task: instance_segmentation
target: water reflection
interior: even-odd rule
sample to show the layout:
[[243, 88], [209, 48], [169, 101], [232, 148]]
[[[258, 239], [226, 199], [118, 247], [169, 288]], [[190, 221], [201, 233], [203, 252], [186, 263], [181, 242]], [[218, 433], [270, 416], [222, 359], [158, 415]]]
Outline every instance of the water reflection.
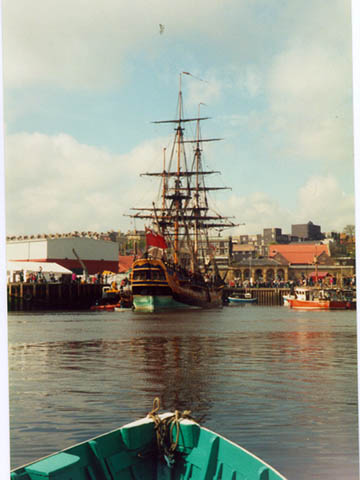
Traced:
[[308, 478], [313, 478], [331, 464], [331, 471], [336, 472], [345, 461], [353, 473], [357, 468], [357, 439], [356, 332], [347, 311], [335, 316], [291, 315], [286, 309], [224, 309], [220, 312], [193, 315], [183, 318], [178, 315], [144, 317], [121, 314], [121, 319], [115, 315], [48, 315], [27, 317], [27, 322], [17, 316], [9, 324], [10, 407], [11, 411], [11, 461], [14, 466], [108, 430], [144, 415], [151, 409], [154, 396], [160, 396], [164, 410], [191, 409], [195, 418], [202, 417], [205, 425], [221, 433], [256, 453], [293, 479], [304, 479], [304, 465], [311, 465]]
[[[204, 419], [211, 405], [210, 397], [211, 381], [215, 374], [212, 370], [212, 362], [208, 359], [216, 356], [216, 339], [191, 336], [184, 338], [177, 336], [168, 338], [156, 336], [152, 337], [138, 337], [127, 340], [104, 340], [78, 341], [31, 344], [19, 344], [9, 347], [9, 358], [16, 360], [18, 371], [26, 370], [26, 376], [29, 381], [32, 377], [31, 359], [36, 355], [36, 375], [39, 381], [48, 375], [56, 374], [59, 383], [69, 377], [68, 370], [74, 374], [88, 375], [89, 380], [101, 372], [105, 381], [111, 381], [111, 384], [117, 383], [118, 389], [124, 379], [124, 374], [141, 383], [148, 399], [147, 404], [150, 406], [154, 397], [159, 395], [163, 409], [189, 409], [199, 411]], [[77, 388], [70, 384], [66, 387], [66, 393], [71, 394], [75, 393], [88, 395], [95, 392]], [[109, 379], [109, 372], [117, 368], [118, 381]], [[43, 396], [49, 396], [46, 391]]]
[[147, 390], [150, 396], [158, 395], [164, 408], [168, 410], [176, 409], [181, 410], [188, 409], [202, 413], [204, 419], [212, 403], [210, 399], [211, 381], [214, 375], [209, 357], [214, 356], [215, 352], [214, 344], [216, 339], [190, 336], [185, 338], [177, 336], [171, 338], [161, 337], [148, 337], [132, 339], [130, 352], [133, 360], [139, 367], [148, 386]]

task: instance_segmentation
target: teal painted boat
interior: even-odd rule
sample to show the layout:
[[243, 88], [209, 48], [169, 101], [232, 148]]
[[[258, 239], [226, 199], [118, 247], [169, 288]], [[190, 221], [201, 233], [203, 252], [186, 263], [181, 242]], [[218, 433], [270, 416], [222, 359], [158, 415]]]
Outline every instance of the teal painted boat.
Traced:
[[255, 303], [257, 302], [257, 298], [256, 297], [252, 297], [251, 294], [246, 294], [242, 296], [229, 296], [228, 299], [229, 303], [233, 304], [244, 303]]
[[157, 414], [158, 406], [154, 403], [154, 410], [145, 418], [126, 425], [118, 429], [66, 449], [19, 468], [11, 472], [11, 480], [151, 480], [261, 480], [287, 480], [272, 467], [245, 449], [217, 434], [201, 426], [190, 417], [190, 412]]

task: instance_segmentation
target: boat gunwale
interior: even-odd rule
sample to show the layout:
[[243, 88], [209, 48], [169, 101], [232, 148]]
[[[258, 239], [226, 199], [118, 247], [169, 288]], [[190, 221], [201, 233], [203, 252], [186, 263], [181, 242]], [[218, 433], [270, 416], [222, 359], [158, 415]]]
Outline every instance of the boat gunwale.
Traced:
[[[201, 429], [202, 429], [211, 433], [231, 444], [240, 449], [257, 460], [261, 463], [266, 467], [273, 471], [273, 473], [275, 473], [280, 476], [280, 479], [284, 480], [288, 480], [286, 477], [279, 472], [275, 468], [259, 457], [253, 453], [242, 446], [238, 444], [224, 436], [207, 428], [200, 425], [199, 425]], [[193, 423], [197, 424], [197, 422], [193, 422]]]
[[[148, 415], [147, 416], [126, 424], [104, 433], [97, 435], [86, 440], [69, 446], [45, 456], [10, 470], [10, 474], [19, 470], [27, 467], [58, 454], [85, 444], [87, 443], [114, 433], [123, 429], [127, 429], [151, 423], [155, 423], [153, 418]], [[289, 480], [278, 471], [278, 470], [256, 455], [242, 446], [222, 435], [206, 427], [200, 425], [199, 423], [192, 419], [184, 418], [180, 418], [178, 422], [187, 425], [198, 425], [200, 429], [204, 430], [241, 450], [248, 455], [260, 462], [262, 466], [267, 468], [274, 473], [279, 476], [280, 480]], [[175, 412], [165, 412], [158, 415], [161, 419], [169, 418], [175, 415]]]

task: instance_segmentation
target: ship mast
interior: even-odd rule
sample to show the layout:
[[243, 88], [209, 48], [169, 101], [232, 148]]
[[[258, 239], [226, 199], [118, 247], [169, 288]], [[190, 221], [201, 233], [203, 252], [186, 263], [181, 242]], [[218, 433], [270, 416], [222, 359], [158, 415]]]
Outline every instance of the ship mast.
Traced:
[[[204, 142], [216, 141], [222, 139], [216, 138], [201, 139], [200, 122], [210, 117], [200, 117], [200, 102], [196, 118], [183, 118], [182, 74], [191, 75], [187, 72], [180, 73], [177, 113], [175, 119], [156, 121], [152, 123], [176, 123], [172, 149], [168, 163], [166, 168], [166, 148], [163, 148], [163, 165], [162, 172], [148, 172], [140, 175], [161, 177], [161, 199], [158, 209], [154, 204], [152, 208], [131, 208], [138, 212], [130, 217], [151, 220], [159, 226], [163, 235], [167, 236], [173, 253], [173, 260], [175, 264], [191, 267], [192, 271], [199, 272], [205, 268], [205, 257], [200, 261], [199, 257], [205, 255], [202, 235], [205, 234], [206, 249], [208, 240], [207, 231], [212, 228], [223, 228], [236, 226], [228, 217], [210, 213], [207, 198], [207, 191], [228, 189], [228, 187], [205, 186], [204, 177], [209, 174], [220, 173], [216, 171], [204, 171], [202, 165], [202, 146]], [[184, 140], [184, 125], [188, 122], [196, 122], [196, 135], [194, 140]], [[185, 146], [188, 142], [194, 144], [192, 165], [187, 165]], [[184, 258], [180, 258], [185, 239], [188, 247], [184, 249]]]
[[163, 179], [162, 198], [162, 229], [162, 233], [164, 233], [164, 228], [163, 223], [165, 215], [166, 197], [166, 147], [164, 147], [163, 150]]
[[180, 176], [181, 154], [181, 145], [183, 138], [183, 130], [181, 126], [182, 114], [182, 98], [181, 81], [181, 77], [182, 73], [180, 73], [179, 78], [179, 89], [178, 108], [179, 112], [177, 132], [177, 177], [175, 180], [175, 205], [176, 213], [174, 227], [174, 263], [178, 265], [179, 259], [179, 217], [181, 205], [180, 188]]
[[[200, 119], [199, 121], [200, 115], [200, 103], [198, 109], [198, 116], [196, 132], [196, 137], [195, 160], [196, 175], [195, 182], [195, 191], [194, 195], [195, 203], [194, 214], [195, 218], [194, 227], [194, 249], [195, 257], [197, 256], [199, 248], [199, 220], [198, 218], [200, 210], [199, 209], [199, 178], [200, 156]], [[195, 269], [195, 265], [193, 268]]]

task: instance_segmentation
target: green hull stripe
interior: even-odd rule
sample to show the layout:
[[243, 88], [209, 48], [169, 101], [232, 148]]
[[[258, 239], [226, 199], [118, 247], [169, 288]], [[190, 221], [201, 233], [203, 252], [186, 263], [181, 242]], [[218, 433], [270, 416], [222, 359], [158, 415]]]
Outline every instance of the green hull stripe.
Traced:
[[170, 295], [167, 296], [163, 295], [159, 296], [145, 295], [134, 295], [133, 300], [133, 304], [135, 311], [153, 312], [160, 309], [177, 308], [191, 308], [191, 306], [185, 304], [177, 301]]

